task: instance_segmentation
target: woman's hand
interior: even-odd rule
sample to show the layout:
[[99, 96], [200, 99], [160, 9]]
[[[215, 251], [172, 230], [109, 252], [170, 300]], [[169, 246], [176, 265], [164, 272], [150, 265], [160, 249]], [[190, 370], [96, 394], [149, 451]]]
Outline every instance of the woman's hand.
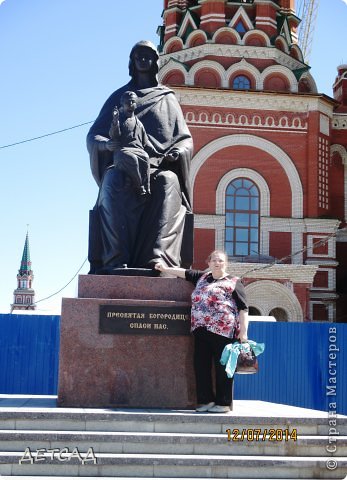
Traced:
[[237, 337], [238, 340], [242, 343], [247, 343], [248, 341], [248, 339], [247, 334], [241, 334], [241, 331], [240, 333]]
[[156, 263], [154, 266], [154, 269], [159, 271], [163, 273], [164, 273], [166, 269], [165, 269], [164, 265], [160, 263]]
[[182, 278], [185, 278], [185, 269], [178, 267], [167, 267], [165, 266], [161, 263], [157, 263], [154, 265], [154, 269], [160, 271], [161, 273], [165, 273], [171, 276]]

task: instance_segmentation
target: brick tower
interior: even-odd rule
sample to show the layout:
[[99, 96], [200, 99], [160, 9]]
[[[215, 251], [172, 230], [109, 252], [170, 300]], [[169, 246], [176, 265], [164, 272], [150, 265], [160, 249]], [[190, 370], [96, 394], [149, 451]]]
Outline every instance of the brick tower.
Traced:
[[35, 291], [32, 289], [32, 285], [34, 277], [31, 267], [29, 244], [29, 237], [27, 231], [24, 247], [21, 261], [20, 268], [17, 275], [17, 287], [14, 291], [14, 300], [11, 306], [11, 312], [14, 310], [36, 310], [35, 299]]
[[297, 42], [297, 30], [300, 20], [295, 14], [294, 0], [164, 0], [163, 24], [160, 28], [160, 81], [175, 90], [194, 140], [195, 147], [191, 175], [194, 199], [195, 226], [194, 231], [194, 266], [205, 269], [205, 260], [209, 252], [216, 248], [227, 251], [233, 272], [243, 276], [252, 314], [275, 315], [279, 321], [336, 321], [336, 272], [338, 264], [336, 253], [336, 237], [341, 241], [340, 256], [347, 258], [342, 228], [345, 224], [346, 156], [347, 135], [346, 127], [335, 127], [346, 122], [346, 108], [335, 114], [338, 103], [346, 105], [344, 84], [347, 80], [342, 65], [336, 84], [335, 100], [319, 92]]

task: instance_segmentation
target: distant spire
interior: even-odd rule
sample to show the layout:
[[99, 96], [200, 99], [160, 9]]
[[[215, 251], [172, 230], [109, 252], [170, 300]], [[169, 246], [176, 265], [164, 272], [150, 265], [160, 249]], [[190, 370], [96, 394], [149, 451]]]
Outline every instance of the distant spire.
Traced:
[[12, 305], [11, 303], [11, 313], [15, 310], [36, 310], [35, 299], [35, 292], [32, 286], [33, 281], [34, 277], [33, 272], [31, 268], [30, 251], [29, 246], [29, 234], [27, 229], [25, 242], [21, 261], [20, 268], [17, 275], [17, 287], [14, 291], [14, 300]]
[[19, 271], [20, 276], [21, 275], [28, 274], [31, 270], [30, 252], [29, 245], [29, 235], [27, 230], [26, 238], [23, 251], [21, 263]]

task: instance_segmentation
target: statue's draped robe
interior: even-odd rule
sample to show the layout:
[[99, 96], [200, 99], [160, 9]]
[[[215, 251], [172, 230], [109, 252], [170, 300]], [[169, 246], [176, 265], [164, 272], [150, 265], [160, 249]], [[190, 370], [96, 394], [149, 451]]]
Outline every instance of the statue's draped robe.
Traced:
[[[138, 90], [131, 80], [129, 83], [112, 94], [106, 102], [88, 134], [87, 141], [93, 175], [100, 188], [96, 208], [100, 232], [100, 261], [98, 268], [105, 270], [120, 267], [123, 263], [130, 267], [145, 268], [151, 267], [159, 260], [170, 266], [178, 266], [182, 264], [181, 257], [182, 240], [186, 213], [191, 211], [190, 197], [189, 170], [193, 146], [193, 142], [179, 105], [173, 91], [163, 86], [152, 87], [147, 89]], [[112, 119], [112, 113], [115, 105], [120, 106], [120, 96], [127, 90], [134, 91], [138, 97], [136, 114], [144, 126], [147, 134], [157, 151], [163, 155], [176, 147], [180, 152], [179, 160], [172, 162], [163, 161], [159, 158], [151, 158], [151, 195], [145, 196], [138, 195], [124, 172], [113, 168], [113, 153], [105, 149], [105, 144], [94, 139], [98, 135], [107, 139]], [[95, 247], [90, 245], [90, 250]], [[95, 256], [93, 251], [90, 256]]]

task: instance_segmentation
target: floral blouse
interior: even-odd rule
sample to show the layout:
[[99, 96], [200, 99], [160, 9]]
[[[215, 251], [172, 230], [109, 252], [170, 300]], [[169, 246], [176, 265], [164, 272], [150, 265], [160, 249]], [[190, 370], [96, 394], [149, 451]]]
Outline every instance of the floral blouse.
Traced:
[[205, 272], [190, 270], [186, 270], [185, 276], [187, 280], [195, 284], [195, 288], [191, 296], [192, 300], [191, 317], [191, 332], [200, 327], [206, 328], [210, 332], [230, 338], [234, 338], [240, 332], [239, 313], [240, 310], [247, 310], [244, 288], [239, 278], [228, 275], [220, 279], [214, 279], [211, 272]]

